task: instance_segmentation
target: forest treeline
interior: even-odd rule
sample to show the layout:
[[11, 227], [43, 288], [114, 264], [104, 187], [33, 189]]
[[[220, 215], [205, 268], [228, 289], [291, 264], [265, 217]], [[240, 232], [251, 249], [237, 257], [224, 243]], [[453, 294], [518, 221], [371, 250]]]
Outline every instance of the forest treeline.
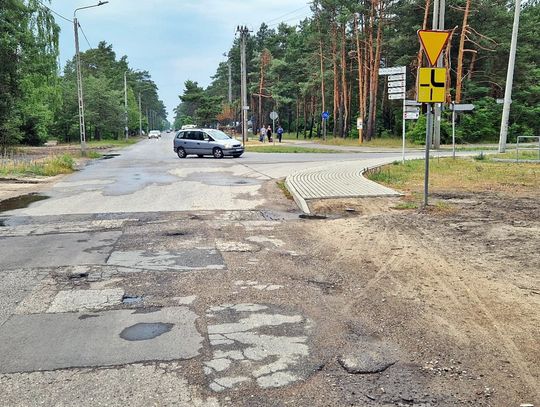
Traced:
[[[385, 79], [377, 74], [380, 67], [407, 66], [407, 99], [415, 99], [416, 71], [423, 59], [416, 30], [432, 27], [432, 0], [313, 0], [311, 4], [312, 15], [294, 27], [283, 23], [274, 26], [263, 23], [257, 31], [250, 34], [247, 43], [248, 96], [250, 124], [254, 129], [270, 122], [268, 115], [273, 109], [279, 113], [280, 122], [288, 132], [295, 132], [302, 138], [321, 134], [321, 111], [330, 112], [329, 132], [341, 137], [357, 137], [356, 120], [361, 117], [366, 138], [401, 134], [402, 112], [401, 102], [388, 100]], [[514, 11], [514, 1], [500, 0], [446, 0], [446, 26], [452, 33], [444, 63], [449, 70], [447, 102], [474, 103], [475, 109], [471, 114], [460, 114], [457, 137], [462, 141], [497, 141], [499, 132], [502, 106], [495, 101], [504, 97], [504, 91]], [[511, 141], [518, 135], [540, 135], [540, 89], [540, 6], [538, 0], [522, 1], [522, 8], [509, 133]], [[240, 121], [240, 45], [237, 37], [228, 53], [228, 61], [219, 65], [210, 85], [206, 89], [191, 81], [187, 81], [176, 110], [175, 127], [192, 122], [202, 125], [228, 124]], [[408, 137], [421, 143], [425, 136], [425, 120], [422, 115], [419, 120], [408, 122]], [[448, 141], [450, 134], [449, 111], [443, 114], [441, 133], [442, 141]], [[233, 103], [228, 102], [228, 63], [232, 64]]]
[[[58, 64], [59, 51], [58, 46], [59, 28], [52, 13], [45, 5], [45, 1], [29, 0], [1, 0], [0, 8], [0, 148], [5, 151], [7, 147], [20, 143], [31, 145], [40, 145], [52, 137], [61, 141], [79, 141], [79, 133], [77, 89], [74, 57], [67, 62], [62, 73]], [[147, 71], [137, 71], [130, 68], [126, 55], [118, 59], [111, 45], [102, 41], [96, 49], [89, 49], [81, 54], [87, 140], [122, 137], [125, 125], [124, 104], [124, 73], [127, 72], [128, 92], [128, 117], [130, 133], [136, 134], [139, 129], [139, 107], [138, 98], [140, 92], [143, 117], [143, 129], [149, 124], [159, 129], [167, 126], [165, 105], [159, 99], [156, 86]]]

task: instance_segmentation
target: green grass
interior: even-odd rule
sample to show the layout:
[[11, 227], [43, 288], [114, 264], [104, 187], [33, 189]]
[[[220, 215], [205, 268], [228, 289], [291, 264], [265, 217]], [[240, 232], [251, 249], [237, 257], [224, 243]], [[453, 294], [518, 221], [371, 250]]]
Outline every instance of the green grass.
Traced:
[[264, 145], [251, 145], [247, 144], [246, 147], [246, 151], [252, 152], [267, 153], [342, 153], [342, 151], [332, 150], [326, 150], [315, 148], [310, 148], [297, 146], [285, 145], [275, 145], [270, 144]]
[[[519, 150], [519, 160], [540, 160], [540, 155], [538, 151], [528, 150]], [[489, 158], [505, 159], [516, 160], [518, 157], [516, 150], [508, 150], [504, 153], [496, 154], [489, 154]]]
[[[85, 142], [88, 149], [102, 149], [113, 148], [126, 147], [134, 144], [140, 141], [142, 139], [138, 137], [132, 137], [127, 140], [123, 139], [118, 140], [116, 139], [106, 139], [97, 141], [95, 140]], [[75, 146], [79, 147], [81, 143], [75, 142], [74, 143], [58, 144], [65, 146]]]
[[6, 160], [5, 162], [0, 162], [0, 175], [5, 176], [53, 176], [61, 174], [67, 174], [73, 172], [74, 161], [73, 157], [67, 154], [56, 156], [52, 156], [44, 159], [27, 161]]
[[281, 181], [277, 181], [277, 184], [280, 189], [288, 200], [293, 200], [293, 198], [290, 192], [287, 188], [285, 184], [285, 180], [279, 180]]
[[[430, 162], [430, 191], [435, 192], [461, 191], [472, 192], [500, 192], [510, 194], [523, 194], [538, 193], [540, 185], [540, 167], [536, 164], [504, 162], [498, 162], [487, 159], [478, 161], [471, 158], [441, 158]], [[423, 160], [411, 160], [404, 163], [397, 162], [366, 173], [369, 179], [399, 190], [419, 194], [423, 191], [425, 165]]]
[[[303, 141], [307, 141], [318, 144], [334, 146], [356, 146], [380, 148], [402, 148], [402, 138], [391, 138], [387, 137], [381, 138], [376, 138], [369, 141], [365, 141], [360, 145], [358, 138], [347, 138], [333, 137], [330, 134], [325, 142], [322, 138], [313, 137], [312, 139], [304, 139], [303, 134], [300, 132], [298, 140]], [[296, 140], [296, 133], [286, 133], [284, 136], [284, 140]], [[421, 146], [413, 144], [406, 140], [406, 148], [421, 148]]]

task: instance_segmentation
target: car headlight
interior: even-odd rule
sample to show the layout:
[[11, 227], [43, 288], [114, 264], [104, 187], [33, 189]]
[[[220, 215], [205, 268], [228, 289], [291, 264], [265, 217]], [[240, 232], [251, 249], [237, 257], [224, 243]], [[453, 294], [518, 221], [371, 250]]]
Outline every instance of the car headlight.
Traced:
[[232, 143], [227, 143], [226, 145], [225, 143], [225, 148], [228, 149], [232, 149], [233, 146]]

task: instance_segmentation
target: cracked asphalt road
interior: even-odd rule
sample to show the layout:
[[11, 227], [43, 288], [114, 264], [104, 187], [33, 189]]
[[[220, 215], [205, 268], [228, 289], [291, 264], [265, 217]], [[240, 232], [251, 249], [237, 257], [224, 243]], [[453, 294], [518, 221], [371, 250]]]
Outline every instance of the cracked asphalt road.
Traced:
[[[423, 257], [421, 238], [409, 239], [416, 231], [398, 234], [396, 225], [407, 225], [407, 219], [387, 212], [392, 201], [382, 201], [359, 216], [321, 220], [302, 220], [295, 205], [283, 197], [274, 180], [288, 172], [339, 158], [332, 154], [307, 155], [251, 154], [239, 160], [190, 159], [181, 161], [173, 155], [170, 139], [142, 141], [111, 160], [96, 162], [73, 176], [64, 178], [46, 193], [50, 198], [3, 215], [0, 239], [0, 405], [13, 406], [286, 406], [409, 406], [512, 405], [535, 400], [534, 382], [538, 377], [533, 362], [535, 353], [525, 352], [535, 339], [490, 338], [472, 333], [475, 322], [447, 310], [459, 308], [460, 293], [445, 285], [442, 297], [437, 291], [443, 277], [428, 274], [441, 265]], [[529, 315], [534, 325], [535, 296], [510, 313]], [[447, 273], [463, 268], [449, 260], [443, 265]], [[340, 154], [339, 160], [358, 159], [360, 154]], [[486, 286], [486, 292], [495, 292], [497, 286]], [[433, 246], [431, 259], [440, 255]], [[465, 278], [479, 278], [471, 272]]]

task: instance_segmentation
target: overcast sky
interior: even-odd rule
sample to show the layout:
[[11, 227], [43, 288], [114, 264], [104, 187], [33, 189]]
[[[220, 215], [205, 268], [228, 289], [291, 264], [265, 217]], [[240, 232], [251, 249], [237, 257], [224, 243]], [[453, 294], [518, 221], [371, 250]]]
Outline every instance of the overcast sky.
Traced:
[[[225, 59], [222, 54], [231, 48], [237, 25], [246, 25], [255, 32], [263, 21], [274, 28], [281, 20], [293, 25], [311, 14], [306, 0], [109, 0], [109, 4], [77, 12], [77, 16], [91, 46], [95, 47], [102, 40], [112, 44], [118, 58], [126, 54], [132, 69], [148, 70], [159, 88], [159, 94], [166, 106], [171, 121], [173, 108], [179, 103], [178, 95], [182, 92], [184, 82], [189, 78], [207, 87], [219, 63]], [[60, 61], [62, 65], [74, 55], [73, 25], [57, 16], [56, 19], [62, 30], [60, 36]], [[72, 20], [74, 8], [95, 4], [98, 0], [51, 0], [50, 8]], [[81, 34], [80, 39], [81, 52], [89, 48], [88, 44]]]

